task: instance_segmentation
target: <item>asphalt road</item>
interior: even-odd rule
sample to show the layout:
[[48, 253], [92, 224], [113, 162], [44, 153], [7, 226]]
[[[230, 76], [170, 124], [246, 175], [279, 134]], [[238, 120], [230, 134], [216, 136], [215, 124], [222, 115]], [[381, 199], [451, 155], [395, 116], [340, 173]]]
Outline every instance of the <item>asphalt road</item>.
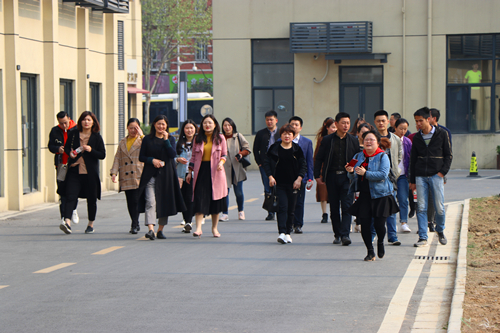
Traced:
[[[281, 245], [275, 241], [278, 235], [275, 221], [264, 221], [265, 213], [262, 209], [262, 187], [259, 173], [250, 172], [248, 181], [244, 182], [245, 200], [246, 221], [238, 221], [236, 208], [230, 212], [231, 221], [220, 224], [221, 239], [211, 237], [209, 221], [204, 226], [201, 239], [182, 233], [179, 227], [181, 216], [173, 217], [166, 228], [166, 240], [144, 240], [144, 226], [139, 235], [128, 234], [130, 224], [124, 194], [105, 195], [99, 202], [94, 234], [84, 234], [86, 215], [86, 201], [81, 201], [78, 209], [82, 222], [73, 227], [74, 233], [66, 236], [59, 230], [58, 207], [50, 204], [48, 208], [12, 216], [0, 222], [0, 332], [316, 332], [377, 332], [393, 295], [414, 256], [415, 233], [398, 235], [403, 244], [399, 247], [387, 246], [385, 259], [367, 263], [362, 260], [366, 253], [360, 234], [352, 233], [353, 244], [347, 247], [332, 244], [333, 237], [331, 225], [319, 223], [321, 216], [319, 204], [315, 203], [314, 189], [307, 196], [304, 235], [292, 235], [293, 244]], [[445, 192], [446, 202], [500, 193], [500, 172], [495, 170], [480, 171], [481, 178], [467, 178], [468, 170], [457, 170], [449, 174]], [[418, 282], [401, 332], [409, 332], [425, 281]], [[408, 224], [415, 232], [417, 223], [414, 217]], [[46, 274], [36, 272], [62, 264]], [[232, 191], [230, 206], [236, 203]]]

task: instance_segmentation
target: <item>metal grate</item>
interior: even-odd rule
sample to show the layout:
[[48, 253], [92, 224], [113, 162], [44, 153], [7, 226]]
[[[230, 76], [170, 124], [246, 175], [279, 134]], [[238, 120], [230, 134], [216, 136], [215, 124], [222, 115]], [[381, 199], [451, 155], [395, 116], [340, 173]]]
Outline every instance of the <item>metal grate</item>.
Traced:
[[125, 136], [125, 84], [123, 83], [118, 83], [118, 132], [119, 140], [123, 139]]
[[118, 54], [118, 70], [124, 70], [124, 22], [122, 21], [118, 21], [118, 50], [117, 48]]
[[420, 260], [425, 260], [442, 261], [448, 261], [449, 259], [449, 257], [447, 256], [415, 256], [415, 259]]
[[290, 23], [290, 53], [296, 53], [368, 53], [372, 52], [372, 40], [373, 26], [372, 22], [365, 21], [357, 22], [330, 22], [308, 23]]

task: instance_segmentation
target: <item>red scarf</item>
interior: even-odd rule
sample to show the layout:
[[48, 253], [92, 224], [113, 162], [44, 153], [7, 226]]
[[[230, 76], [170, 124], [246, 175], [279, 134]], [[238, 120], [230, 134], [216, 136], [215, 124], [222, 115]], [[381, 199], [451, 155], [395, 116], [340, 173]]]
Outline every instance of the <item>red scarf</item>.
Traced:
[[[66, 144], [67, 138], [67, 131], [77, 125], [71, 118], [70, 120], [68, 129], [66, 130], [62, 127], [59, 125], [57, 126], [62, 129], [63, 133], [63, 138], [64, 144]], [[62, 163], [65, 164], [66, 164], [69, 157], [64, 151], [62, 158]]]
[[[364, 152], [365, 159], [361, 165], [363, 168], [367, 169], [368, 165], [368, 163], [367, 161], [369, 157], [372, 157], [380, 153], [384, 153], [384, 149], [383, 151], [379, 146], [376, 151], [371, 155], [368, 155], [366, 151], [366, 150], [363, 149], [363, 154]], [[362, 181], [364, 177], [363, 175], [362, 179]]]

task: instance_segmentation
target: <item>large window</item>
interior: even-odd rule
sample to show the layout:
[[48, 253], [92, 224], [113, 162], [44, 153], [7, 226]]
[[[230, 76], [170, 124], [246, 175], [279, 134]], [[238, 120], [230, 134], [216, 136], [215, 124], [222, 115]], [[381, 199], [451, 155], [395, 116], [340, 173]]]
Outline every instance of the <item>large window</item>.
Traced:
[[500, 132], [499, 114], [500, 102], [498, 93], [500, 89], [500, 34], [489, 34], [487, 35], [464, 35], [447, 37], [448, 48], [447, 53], [447, 114], [446, 124], [453, 133]]
[[38, 129], [37, 113], [38, 108], [37, 97], [37, 75], [21, 74], [21, 107], [22, 145], [22, 158], [23, 180], [23, 194], [27, 194], [38, 190], [38, 144], [37, 135]]
[[67, 112], [70, 117], [70, 118], [75, 119], [75, 117], [73, 105], [73, 81], [71, 80], [65, 80], [61, 79], [60, 82], [60, 109], [57, 111], [63, 111]]
[[293, 102], [294, 96], [294, 55], [289, 52], [289, 39], [273, 39], [271, 40], [252, 40], [252, 47], [252, 129], [254, 133], [265, 127], [265, 113], [270, 110], [275, 110], [278, 114], [279, 126], [287, 122], [290, 117], [294, 115], [294, 106]]

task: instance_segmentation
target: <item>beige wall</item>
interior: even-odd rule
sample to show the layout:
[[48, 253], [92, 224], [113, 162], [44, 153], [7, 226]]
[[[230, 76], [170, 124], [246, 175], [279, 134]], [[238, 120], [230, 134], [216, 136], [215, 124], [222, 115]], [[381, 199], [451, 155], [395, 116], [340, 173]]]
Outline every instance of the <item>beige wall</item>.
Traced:
[[[325, 0], [321, 1], [293, 0], [267, 1], [263, 0], [213, 0], [214, 62], [214, 109], [218, 120], [231, 115], [243, 134], [252, 134], [251, 107], [251, 39], [289, 38], [289, 23], [294, 22], [318, 22], [373, 21], [373, 53], [390, 53], [387, 63], [383, 64], [375, 60], [343, 60], [340, 66], [384, 66], [384, 107], [389, 113], [398, 112], [410, 121], [410, 131], [416, 131], [412, 113], [419, 108], [426, 105], [440, 109], [442, 114], [440, 123], [446, 125], [446, 35], [500, 32], [500, 21], [497, 17], [500, 10], [500, 2], [493, 0], [476, 1], [441, 0], [437, 1], [411, 0], [368, 1], [364, 0]], [[320, 80], [326, 73], [326, 61], [323, 54], [318, 55], [318, 60], [314, 60], [314, 54], [294, 54], [294, 67], [295, 115], [301, 116], [305, 121], [302, 133], [312, 138], [326, 116], [334, 116], [339, 110], [339, 65], [330, 60], [328, 74], [321, 84], [313, 83], [313, 78]], [[476, 150], [479, 168], [491, 168], [496, 157], [495, 148], [500, 142], [500, 135], [453, 135], [454, 147], [466, 147], [466, 151], [455, 153], [452, 168], [469, 168], [471, 150]], [[431, 56], [431, 68], [429, 81], [428, 60], [428, 3], [432, 5]], [[405, 3], [406, 47], [403, 51], [403, 15], [402, 8]], [[249, 142], [254, 138], [248, 135]]]
[[[2, 0], [0, 7], [0, 126], [1, 130], [0, 139], [0, 211], [11, 210], [21, 210], [31, 205], [57, 201], [55, 174], [53, 163], [53, 154], [47, 150], [48, 136], [51, 128], [57, 124], [56, 115], [59, 111], [60, 99], [59, 89], [60, 79], [74, 80], [74, 106], [77, 116], [90, 108], [89, 82], [101, 83], [101, 128], [107, 151], [107, 157], [101, 164], [101, 179], [104, 190], [116, 188], [109, 180], [108, 174], [118, 142], [118, 83], [123, 82], [127, 88], [127, 68], [118, 71], [117, 58], [117, 20], [124, 21], [125, 67], [127, 59], [137, 59], [138, 64], [142, 64], [140, 1], [130, 0], [130, 14], [106, 14], [77, 6], [73, 3], [62, 3], [62, 0]], [[23, 195], [22, 187], [21, 114], [20, 77], [22, 73], [37, 74], [38, 131], [37, 138], [39, 147], [38, 156], [38, 192]], [[127, 92], [125, 98], [125, 118], [127, 115]], [[133, 105], [133, 115], [137, 114], [137, 105]], [[142, 87], [140, 74], [137, 86]], [[16, 70], [17, 65], [21, 66], [21, 70]]]

